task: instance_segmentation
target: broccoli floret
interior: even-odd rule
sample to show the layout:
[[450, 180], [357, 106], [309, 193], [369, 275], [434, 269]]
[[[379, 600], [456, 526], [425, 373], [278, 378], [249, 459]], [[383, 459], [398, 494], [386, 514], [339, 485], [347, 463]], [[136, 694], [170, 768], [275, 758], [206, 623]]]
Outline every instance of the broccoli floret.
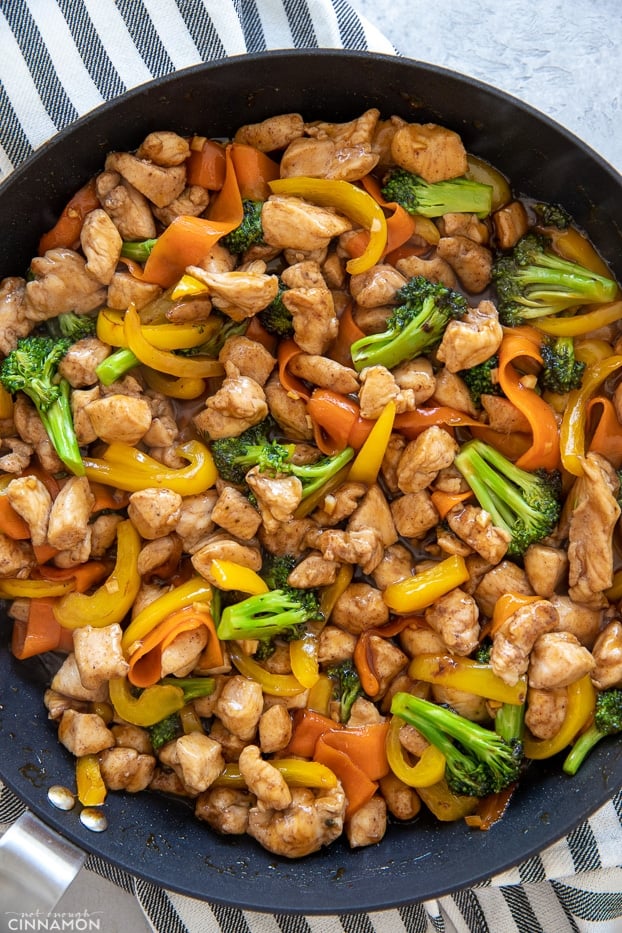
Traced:
[[511, 253], [496, 259], [493, 265], [492, 276], [497, 289], [499, 318], [503, 325], [516, 326], [532, 320], [586, 304], [612, 301], [618, 291], [616, 281], [601, 276], [578, 264], [562, 258], [552, 250], [549, 238], [530, 232], [520, 239]]
[[96, 332], [96, 319], [87, 314], [83, 314], [79, 315], [74, 312], [67, 312], [59, 315], [46, 321], [46, 326], [50, 335], [55, 338], [68, 337], [74, 342], [87, 337], [93, 336]]
[[511, 537], [507, 552], [510, 557], [521, 557], [530, 544], [540, 540], [550, 534], [559, 519], [561, 508], [560, 497], [561, 491], [559, 473], [555, 471], [547, 472], [542, 470], [532, 473], [522, 470], [491, 446], [482, 441], [474, 440], [464, 445], [455, 458], [454, 463], [464, 477], [474, 493], [481, 507], [490, 514], [494, 525], [507, 531]]
[[284, 338], [292, 336], [294, 332], [292, 315], [287, 309], [283, 301], [283, 294], [289, 289], [279, 280], [279, 289], [277, 295], [273, 300], [266, 308], [259, 312], [258, 317], [264, 328], [270, 333], [279, 337]]
[[148, 728], [149, 733], [154, 752], [159, 751], [162, 746], [182, 735], [182, 731], [181, 721], [178, 713], [173, 713], [161, 721], [156, 723]]
[[352, 659], [347, 659], [326, 669], [326, 674], [334, 681], [333, 698], [339, 700], [340, 722], [345, 724], [350, 717], [352, 706], [357, 698], [364, 693], [358, 673]]
[[450, 212], [459, 212], [476, 213], [480, 218], [490, 214], [492, 207], [492, 187], [463, 177], [431, 183], [426, 182], [423, 178], [398, 167], [391, 172], [382, 189], [382, 194], [386, 201], [398, 203], [410, 213], [434, 218]]
[[539, 383], [543, 389], [562, 394], [566, 393], [581, 386], [583, 373], [587, 364], [575, 359], [574, 342], [572, 337], [559, 337], [555, 339], [543, 342], [541, 349], [543, 364], [539, 377]]
[[281, 555], [268, 553], [263, 560], [260, 575], [270, 589], [279, 589], [288, 586], [288, 579], [289, 575], [294, 568], [297, 562], [296, 558], [292, 555]]
[[[286, 586], [268, 592], [252, 596], [224, 608], [217, 630], [218, 637], [223, 640], [235, 640], [253, 638], [265, 639], [278, 635], [282, 637], [292, 628], [304, 625], [307, 621], [320, 620], [322, 616], [316, 591], [309, 589], [299, 589]], [[297, 628], [293, 637], [300, 637], [301, 629]]]
[[284, 444], [269, 439], [270, 421], [266, 420], [248, 429], [237, 437], [219, 439], [212, 442], [210, 446], [217, 470], [224, 480], [240, 485], [244, 483], [246, 474], [253, 466], [258, 466], [262, 473], [295, 475], [301, 481], [303, 500], [309, 496], [340, 472], [352, 458], [354, 453], [352, 448], [348, 447], [334, 455], [324, 456], [312, 463], [304, 464], [294, 464], [291, 459], [296, 445]]
[[474, 653], [474, 658], [478, 663], [485, 664], [489, 664], [492, 647], [492, 642], [490, 639], [486, 639], [480, 643]]
[[138, 241], [124, 241], [121, 250], [121, 256], [125, 258], [133, 260], [140, 263], [144, 263], [148, 259], [151, 252], [157, 241], [155, 238]]
[[70, 337], [54, 338], [46, 336], [29, 336], [18, 341], [16, 347], [4, 360], [0, 368], [0, 382], [9, 393], [23, 392], [32, 400], [57, 454], [70, 471], [77, 475], [84, 475], [85, 471], [74, 427], [70, 401], [70, 386], [66, 379], [60, 377], [58, 373], [59, 364], [73, 342]]
[[458, 375], [463, 379], [469, 390], [473, 402], [477, 407], [481, 407], [481, 397], [483, 394], [492, 395], [503, 395], [502, 389], [495, 378], [499, 364], [498, 355], [495, 354], [487, 360], [468, 369], [460, 371]]
[[249, 319], [241, 321], [235, 321], [223, 315], [218, 315], [215, 311], [210, 314], [210, 321], [220, 320], [219, 326], [212, 333], [205, 342], [195, 347], [182, 349], [176, 352], [181, 356], [193, 356], [200, 355], [216, 359], [225, 343], [229, 338], [240, 335], [244, 335], [248, 327]]
[[221, 243], [233, 253], [238, 254], [245, 252], [252, 246], [263, 242], [263, 230], [261, 220], [263, 202], [249, 199], [244, 199], [242, 203], [243, 207], [243, 219], [239, 226], [222, 238]]
[[534, 205], [534, 209], [543, 226], [555, 227], [561, 230], [566, 229], [571, 223], [572, 219], [569, 213], [559, 204], [539, 203]]
[[421, 276], [415, 276], [396, 292], [397, 306], [388, 319], [383, 332], [362, 337], [353, 343], [351, 349], [352, 359], [357, 372], [368, 366], [382, 365], [390, 370], [405, 360], [414, 358], [435, 346], [441, 339], [447, 325], [452, 318], [460, 318], [468, 309], [466, 299], [458, 293], [439, 283], [434, 283]]
[[[494, 731], [485, 728], [448, 709], [404, 692], [399, 692], [394, 695], [391, 705], [391, 712], [417, 728], [426, 739], [442, 751], [446, 759], [445, 778], [451, 790], [458, 794], [481, 797], [500, 791], [518, 779], [523, 757], [522, 744], [517, 740], [507, 741]], [[459, 746], [450, 740], [455, 739]]]
[[593, 723], [577, 740], [564, 762], [563, 767], [564, 772], [570, 775], [574, 775], [594, 746], [605, 737], [622, 732], [622, 688], [613, 687], [597, 693]]

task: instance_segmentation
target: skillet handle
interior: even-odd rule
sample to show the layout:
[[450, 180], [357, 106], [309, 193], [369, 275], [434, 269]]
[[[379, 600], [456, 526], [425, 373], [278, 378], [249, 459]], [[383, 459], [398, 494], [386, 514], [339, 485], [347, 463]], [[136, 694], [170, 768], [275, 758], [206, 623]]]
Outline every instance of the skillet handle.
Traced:
[[27, 915], [50, 914], [79, 871], [86, 857], [85, 853], [49, 828], [29, 811], [25, 811], [0, 839], [0, 903], [5, 914]]

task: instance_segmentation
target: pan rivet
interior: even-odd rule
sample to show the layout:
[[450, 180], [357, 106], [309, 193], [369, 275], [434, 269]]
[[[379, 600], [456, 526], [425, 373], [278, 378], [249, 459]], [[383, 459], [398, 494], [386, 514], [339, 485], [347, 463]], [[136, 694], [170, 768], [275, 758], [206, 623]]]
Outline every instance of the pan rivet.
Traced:
[[55, 808], [66, 811], [71, 810], [75, 804], [75, 796], [68, 788], [62, 785], [54, 785], [49, 788], [47, 796], [49, 801]]
[[91, 807], [87, 807], [82, 810], [80, 814], [80, 820], [86, 828], [94, 832], [101, 832], [107, 829], [108, 823], [106, 816], [99, 810]]

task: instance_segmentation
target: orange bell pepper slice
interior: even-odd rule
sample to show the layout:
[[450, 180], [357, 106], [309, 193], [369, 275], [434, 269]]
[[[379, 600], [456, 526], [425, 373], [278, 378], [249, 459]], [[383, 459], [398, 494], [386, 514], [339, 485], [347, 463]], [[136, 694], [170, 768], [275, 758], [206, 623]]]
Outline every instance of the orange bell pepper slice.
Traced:
[[222, 666], [223, 662], [222, 648], [216, 632], [213, 620], [207, 607], [197, 603], [182, 608], [172, 613], [161, 622], [139, 643], [129, 658], [128, 678], [133, 685], [144, 688], [154, 684], [162, 677], [161, 660], [163, 652], [181, 634], [199, 629], [203, 626], [207, 629], [209, 654], [202, 653], [201, 663], [205, 668]]
[[341, 782], [348, 802], [346, 807], [345, 816], [346, 821], [374, 796], [378, 788], [377, 782], [371, 780], [361, 768], [351, 760], [348, 754], [328, 743], [323, 735], [318, 741], [314, 757], [314, 761], [321, 763], [331, 770]]
[[30, 528], [26, 522], [15, 510], [5, 494], [0, 494], [0, 532], [6, 535], [13, 540], [26, 540], [30, 538]]
[[311, 398], [311, 393], [307, 388], [302, 380], [295, 376], [289, 371], [288, 367], [293, 358], [300, 354], [302, 351], [296, 342], [292, 339], [285, 339], [280, 341], [277, 354], [279, 381], [290, 397], [295, 398], [301, 398], [307, 402]]
[[234, 142], [231, 146], [231, 156], [241, 197], [257, 201], [264, 201], [271, 195], [269, 183], [280, 177], [280, 169], [278, 164], [264, 153], [252, 146]]
[[[23, 660], [50, 651], [58, 650], [61, 641], [63, 630], [53, 612], [53, 606], [58, 600], [54, 597], [39, 597], [30, 600], [27, 618], [15, 620], [12, 631], [11, 650], [16, 659]], [[71, 636], [71, 646], [73, 641]]]
[[339, 326], [337, 336], [331, 345], [328, 352], [329, 357], [342, 365], [352, 368], [351, 346], [357, 340], [365, 336], [364, 331], [358, 326], [354, 320], [352, 312], [352, 304], [349, 302], [343, 310], [339, 319]]
[[416, 230], [416, 219], [396, 202], [388, 202], [383, 198], [378, 181], [371, 174], [361, 178], [361, 184], [380, 206], [392, 212], [386, 219], [387, 231], [385, 254], [389, 254], [403, 245], [412, 237]]
[[369, 697], [375, 697], [380, 689], [380, 683], [374, 665], [370, 642], [371, 636], [390, 638], [398, 634], [414, 622], [419, 620], [409, 616], [396, 619], [384, 626], [371, 628], [364, 631], [359, 635], [354, 651], [353, 659], [364, 691]]
[[588, 448], [590, 452], [597, 452], [606, 458], [617, 471], [622, 465], [622, 426], [618, 420], [614, 406], [611, 400], [602, 396], [598, 396], [591, 399], [587, 406], [588, 415], [593, 414], [596, 409], [601, 408], [600, 414]]
[[519, 609], [542, 598], [538, 596], [532, 596], [516, 593], [504, 593], [496, 601], [491, 622], [490, 635], [494, 636], [507, 619], [515, 613]]
[[313, 391], [307, 406], [307, 412], [312, 420], [316, 444], [323, 453], [333, 454], [349, 446], [357, 450], [361, 447], [376, 422], [361, 417], [359, 406], [354, 400], [329, 389], [319, 388]]
[[190, 142], [190, 155], [186, 161], [187, 181], [189, 185], [197, 185], [212, 191], [218, 191], [222, 189], [224, 183], [226, 170], [225, 147], [217, 141], [202, 137], [194, 136]]
[[441, 490], [436, 490], [431, 493], [431, 499], [442, 521], [451, 509], [472, 497], [473, 494], [471, 490], [459, 493], [448, 493]]
[[79, 245], [82, 226], [87, 214], [100, 206], [95, 189], [95, 179], [91, 179], [73, 195], [64, 208], [54, 227], [42, 236], [38, 245], [38, 254], [42, 255], [49, 250], [62, 247], [74, 249]]
[[409, 439], [413, 439], [427, 428], [433, 425], [438, 425], [450, 427], [467, 426], [480, 426], [482, 423], [461, 411], [448, 406], [434, 406], [429, 408], [423, 407], [397, 415], [395, 421], [395, 429]]

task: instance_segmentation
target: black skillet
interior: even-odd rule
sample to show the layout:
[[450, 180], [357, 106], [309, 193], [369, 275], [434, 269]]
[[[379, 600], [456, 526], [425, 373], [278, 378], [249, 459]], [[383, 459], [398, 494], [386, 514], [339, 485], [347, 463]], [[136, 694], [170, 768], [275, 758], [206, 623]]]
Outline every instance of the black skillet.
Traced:
[[[391, 825], [381, 845], [353, 851], [340, 841], [324, 851], [296, 862], [272, 856], [248, 838], [218, 837], [195, 819], [185, 803], [148, 795], [110, 794], [106, 806], [109, 830], [96, 836], [81, 825], [76, 811], [64, 813], [51, 808], [45, 795], [50, 784], [73, 784], [72, 759], [58, 743], [41, 702], [44, 672], [40, 662], [15, 663], [6, 648], [11, 623], [3, 619], [0, 656], [0, 776], [44, 822], [75, 843], [125, 869], [164, 886], [200, 898], [262, 911], [322, 913], [380, 909], [434, 897], [476, 883], [528, 857], [567, 833], [612, 796], [622, 784], [622, 742], [604, 742], [573, 779], [563, 776], [558, 759], [530, 767], [503, 820], [487, 832], [473, 831], [462, 823], [442, 824], [423, 816], [410, 825]], [[490, 161], [509, 176], [517, 193], [563, 204], [595, 242], [622, 281], [622, 183], [616, 172], [582, 142], [530, 107], [478, 82], [429, 65], [373, 54], [323, 50], [274, 52], [198, 66], [145, 85], [94, 111], [42, 148], [0, 188], [0, 276], [24, 274], [41, 232], [50, 227], [69, 196], [101, 166], [108, 150], [134, 148], [149, 131], [160, 129], [225, 137], [242, 124], [285, 112], [299, 111], [307, 119], [348, 120], [372, 106], [414, 122], [440, 122], [461, 133], [468, 150]]]

